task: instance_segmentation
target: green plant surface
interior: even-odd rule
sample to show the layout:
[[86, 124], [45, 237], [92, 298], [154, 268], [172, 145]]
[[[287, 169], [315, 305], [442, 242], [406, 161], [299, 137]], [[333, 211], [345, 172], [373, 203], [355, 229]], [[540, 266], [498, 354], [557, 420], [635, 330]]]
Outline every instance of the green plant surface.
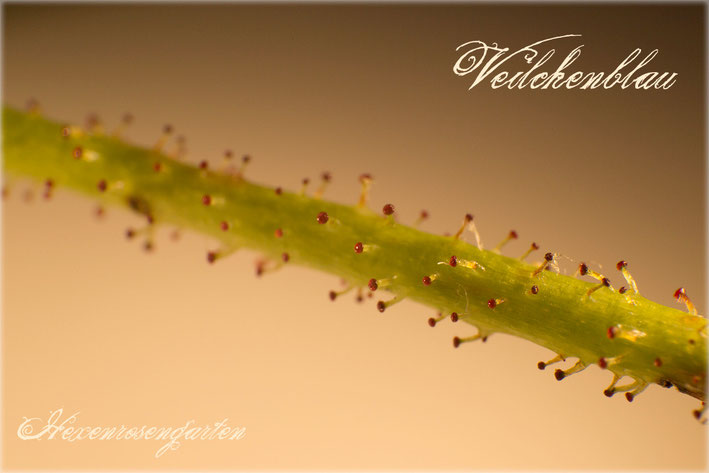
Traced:
[[[218, 239], [223, 247], [207, 257], [216, 260], [243, 246], [258, 250], [270, 259], [263, 270], [286, 264], [305, 265], [343, 277], [354, 288], [366, 289], [374, 278], [382, 312], [404, 297], [432, 307], [446, 317], [456, 313], [460, 321], [477, 327], [477, 336], [455, 340], [455, 345], [501, 332], [518, 336], [555, 351], [562, 358], [578, 358], [575, 367], [554, 372], [559, 380], [596, 363], [615, 375], [606, 395], [624, 391], [630, 401], [651, 382], [676, 389], [703, 401], [705, 397], [706, 363], [706, 317], [657, 304], [630, 289], [621, 294], [618, 287], [604, 285], [599, 275], [572, 277], [556, 273], [553, 249], [539, 249], [524, 260], [501, 255], [498, 250], [484, 250], [452, 236], [434, 235], [397, 222], [396, 212], [388, 216], [362, 205], [342, 205], [304, 193], [283, 191], [250, 182], [237, 172], [215, 172], [181, 162], [158, 150], [132, 146], [116, 136], [82, 132], [39, 116], [5, 107], [3, 111], [4, 168], [9, 174], [33, 178], [43, 183], [51, 176], [52, 186], [75, 189], [101, 202], [127, 207], [145, 216], [148, 225], [168, 223], [192, 229]], [[629, 384], [616, 384], [624, 375], [633, 378]], [[357, 242], [362, 242], [364, 251], [354, 251]]]

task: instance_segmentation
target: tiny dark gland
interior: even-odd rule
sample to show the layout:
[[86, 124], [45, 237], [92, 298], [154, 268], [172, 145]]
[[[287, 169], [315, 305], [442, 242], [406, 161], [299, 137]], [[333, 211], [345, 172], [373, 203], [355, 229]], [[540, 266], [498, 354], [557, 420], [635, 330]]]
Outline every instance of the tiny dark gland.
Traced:
[[427, 286], [430, 286], [432, 281], [430, 277], [428, 276], [424, 276], [422, 280], [423, 284]]
[[606, 359], [603, 357], [601, 357], [598, 362], [599, 367], [602, 369], [606, 369], [608, 365]]
[[368, 286], [371, 291], [375, 291], [378, 289], [378, 285], [376, 279], [373, 278], [369, 280], [368, 285]]
[[619, 271], [623, 268], [627, 267], [627, 262], [626, 262], [623, 260], [622, 260], [618, 262], [616, 266]]
[[459, 319], [458, 313], [454, 312], [451, 315], [451, 321], [453, 322], [457, 322]]
[[511, 232], [510, 230], [509, 237], [511, 239], [518, 239], [518, 235], [516, 231], [512, 230]]
[[492, 299], [488, 300], [487, 304], [490, 309], [494, 309], [497, 305], [497, 301], [495, 299]]
[[318, 223], [320, 224], [324, 224], [328, 222], [329, 218], [328, 214], [325, 212], [320, 212], [317, 216], [316, 218]]
[[456, 267], [457, 265], [457, 257], [454, 255], [450, 257], [449, 264], [452, 267]]
[[275, 194], [278, 195], [282, 195], [282, 189], [281, 187], [277, 187], [275, 190]]
[[586, 264], [585, 263], [581, 263], [579, 267], [579, 271], [580, 275], [586, 275], [588, 272], [588, 268]]
[[474, 218], [472, 214], [466, 214], [465, 217], [465, 221], [467, 222], [471, 222], [473, 219]]
[[538, 362], [537, 366], [539, 370], [545, 370], [546, 366], [545, 362], [541, 361], [539, 362]]
[[539, 249], [539, 245], [537, 243], [533, 242], [532, 244], [532, 248], [535, 250]]
[[461, 342], [461, 339], [458, 337], [454, 337], [453, 340], [453, 344], [454, 348], [458, 348]]
[[383, 208], [383, 213], [388, 216], [393, 214], [394, 212], [394, 206], [391, 204], [385, 204]]
[[335, 291], [330, 291], [329, 294], [329, 298], [332, 302], [333, 301], [336, 299], [337, 295]]
[[539, 290], [537, 286], [535, 285], [531, 287], [531, 293], [533, 294], [537, 294]]
[[360, 254], [363, 252], [363, 246], [362, 242], [357, 242], [354, 247], [354, 249], [355, 253]]
[[386, 307], [385, 303], [383, 301], [379, 301], [377, 304], [377, 309], [382, 313], [385, 311]]
[[606, 287], [609, 287], [610, 285], [610, 281], [609, 279], [604, 277], [602, 280], [602, 284]]
[[613, 389], [607, 389], [603, 391], [603, 393], [606, 397], [610, 397], [609, 398], [613, 396], [615, 392]]
[[282, 256], [282, 261], [285, 263], [289, 262], [290, 258], [289, 254], [287, 253], [283, 253]]
[[428, 319], [428, 325], [431, 327], [435, 327], [436, 323], [436, 320], [432, 317]]
[[551, 253], [546, 253], [545, 256], [545, 260], [549, 262], [553, 260], [553, 254]]
[[83, 153], [83, 151], [81, 147], [75, 147], [72, 152], [72, 156], [76, 159], [80, 159], [82, 157]]
[[563, 380], [565, 376], [565, 374], [561, 369], [557, 369], [555, 372], [555, 378], [559, 381]]
[[208, 206], [210, 205], [212, 201], [211, 196], [207, 195], [203, 195], [201, 200], [202, 200], [203, 205]]
[[624, 286], [623, 286], [621, 287], [620, 287], [618, 291], [620, 295], [621, 294], [624, 294], [627, 290], [628, 289]]
[[625, 393], [625, 396], [628, 402], [633, 402], [634, 398], [634, 395], [632, 393], [628, 392], [629, 393]]
[[657, 367], [661, 367], [663, 363], [662, 364], [662, 360], [659, 357], [654, 360], [654, 365]]

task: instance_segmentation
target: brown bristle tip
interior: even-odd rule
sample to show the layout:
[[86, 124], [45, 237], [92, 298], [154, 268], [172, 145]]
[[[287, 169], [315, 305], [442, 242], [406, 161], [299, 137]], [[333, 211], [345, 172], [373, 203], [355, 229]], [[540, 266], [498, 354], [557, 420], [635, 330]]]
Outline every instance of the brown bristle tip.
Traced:
[[290, 258], [289, 253], [285, 252], [281, 255], [281, 256], [282, 261], [285, 263], [289, 262]]
[[551, 254], [550, 252], [545, 254], [545, 260], [549, 262], [553, 260], [554, 256], [552, 252]]
[[277, 228], [274, 232], [274, 236], [277, 238], [279, 238], [283, 237], [283, 231], [281, 228]]
[[422, 210], [420, 213], [420, 219], [427, 219], [429, 217], [429, 213], [425, 210]]
[[459, 319], [459, 315], [455, 312], [453, 312], [450, 317], [452, 322], [457, 322]]
[[242, 156], [242, 162], [245, 164], [249, 163], [251, 160], [251, 156], [247, 154]]
[[302, 185], [304, 186], [308, 185], [310, 181], [309, 178], [305, 178], [303, 179], [302, 180]]
[[174, 130], [172, 126], [173, 125], [167, 124], [163, 126], [163, 133], [167, 134], [171, 134]]
[[330, 182], [332, 178], [330, 172], [323, 172], [321, 176], [322, 180], [326, 182]]
[[54, 181], [51, 179], [46, 179], [44, 183], [45, 187], [50, 188], [52, 188], [54, 185]]
[[232, 159], [233, 157], [233, 151], [229, 150], [225, 150], [224, 153], [224, 157], [227, 159]]
[[162, 164], [159, 162], [157, 162], [153, 164], [153, 170], [156, 172], [160, 172], [162, 168]]
[[490, 299], [487, 301], [487, 305], [490, 309], [494, 309], [497, 305], [497, 301], [494, 299]]
[[468, 214], [465, 215], [464, 219], [466, 223], [468, 223], [472, 221], [474, 217], [473, 216], [473, 215], [468, 213]]
[[620, 295], [621, 294], [625, 294], [623, 293], [627, 292], [627, 288], [625, 286], [621, 286], [618, 291]]
[[100, 192], [105, 192], [107, 188], [107, 184], [106, 180], [102, 179], [97, 183], [97, 187]]
[[623, 260], [620, 260], [616, 265], [617, 270], [623, 270], [621, 269], [627, 267], [627, 262]]
[[382, 301], [378, 301], [377, 303], [377, 307], [378, 311], [383, 313], [385, 311], [386, 307], [385, 303]]
[[617, 327], [613, 326], [612, 326], [607, 329], [607, 336], [610, 340], [611, 339], [615, 338], [617, 330]]
[[662, 362], [662, 361], [659, 357], [655, 359], [653, 363], [655, 367], [661, 367], [663, 363]]
[[554, 374], [555, 378], [559, 381], [563, 380], [565, 376], [565, 374], [563, 370], [559, 369], [557, 369]]
[[360, 254], [363, 252], [363, 246], [362, 242], [358, 242], [354, 245], [354, 249], [355, 253]]
[[203, 205], [207, 206], [211, 205], [212, 201], [212, 199], [210, 195], [204, 194], [201, 199]]
[[371, 291], [375, 291], [378, 289], [378, 285], [376, 279], [372, 278], [373, 279], [370, 279], [368, 283], [368, 287]]
[[457, 257], [454, 255], [450, 257], [449, 261], [449, 265], [452, 267], [456, 267], [457, 265]]
[[600, 357], [598, 361], [598, 366], [602, 369], [606, 369], [608, 365], [607, 361], [604, 357]]
[[217, 253], [213, 251], [211, 251], [207, 253], [207, 260], [209, 263], [213, 263], [216, 261], [217, 257]]
[[674, 293], [674, 298], [678, 299], [682, 296], [686, 295], [685, 290], [684, 288], [678, 288]]
[[83, 150], [82, 148], [77, 146], [78, 147], [73, 148], [72, 152], [72, 156], [76, 159], [80, 159], [81, 158], [83, 154]]
[[605, 389], [603, 392], [604, 395], [609, 398], [613, 396], [615, 392], [613, 389]]
[[129, 228], [125, 231], [125, 235], [127, 239], [131, 239], [135, 236], [135, 232], [134, 230]]
[[395, 210], [394, 211], [394, 206], [391, 204], [385, 204], [383, 207], [382, 212], [383, 210], [383, 214], [388, 216], [393, 214]]
[[366, 173], [359, 175], [359, 181], [363, 183], [369, 181], [370, 181], [373, 179], [371, 175], [371, 174]]
[[688, 342], [689, 344], [693, 345], [695, 344], [695, 340], [693, 339], [689, 339]]
[[608, 278], [604, 277], [601, 282], [605, 287], [609, 287], [610, 285], [610, 280]]
[[585, 263], [581, 263], [579, 266], [579, 274], [582, 275], [586, 275], [588, 272], [588, 267]]
[[634, 398], [634, 395], [632, 393], [628, 392], [626, 392], [625, 395], [626, 400], [629, 402], [633, 402]]
[[227, 231], [229, 230], [229, 226], [228, 222], [224, 221], [223, 220], [220, 224], [220, 227], [222, 231]]
[[538, 292], [539, 291], [538, 286], [534, 285], [533, 285], [530, 290], [531, 293], [536, 295]]
[[324, 224], [328, 222], [329, 218], [328, 214], [325, 212], [319, 212], [316, 218], [318, 224]]
[[539, 249], [539, 245], [537, 243], [533, 242], [531, 246], [534, 250], [535, 250]]
[[276, 195], [282, 195], [282, 191], [283, 192], [281, 187], [277, 187], [274, 192], [275, 192]]
[[148, 241], [146, 241], [143, 246], [144, 251], [148, 252], [152, 252], [154, 250], [154, 246], [152, 242]]
[[458, 348], [459, 347], [461, 343], [461, 339], [457, 336], [453, 338], [453, 344], [454, 348]]
[[338, 294], [334, 291], [330, 291], [329, 294], [329, 298], [332, 302], [333, 301], [336, 299], [337, 295]]
[[518, 235], [516, 231], [512, 230], [511, 230], [508, 235], [510, 239], [518, 239]]
[[429, 318], [427, 322], [430, 327], [435, 327], [436, 323], [436, 320], [432, 317], [430, 318]]
[[206, 170], [208, 167], [208, 162], [205, 160], [204, 160], [199, 163], [199, 168], [203, 170]]
[[700, 418], [702, 414], [702, 410], [698, 409], [692, 411], [693, 416], [697, 419], [701, 419]]
[[425, 286], [430, 286], [432, 282], [432, 281], [431, 277], [427, 276], [426, 276], [422, 278], [422, 281]]
[[537, 363], [537, 368], [540, 370], [545, 370], [546, 366], [546, 363], [542, 361], [541, 361]]

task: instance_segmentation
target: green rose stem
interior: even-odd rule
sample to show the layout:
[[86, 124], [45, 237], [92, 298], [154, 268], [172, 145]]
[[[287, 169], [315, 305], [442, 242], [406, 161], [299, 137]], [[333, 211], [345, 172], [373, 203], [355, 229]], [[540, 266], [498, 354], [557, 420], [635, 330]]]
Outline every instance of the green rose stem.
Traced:
[[[499, 248], [488, 252], [458, 239], [461, 233], [472, 228], [472, 217], [467, 216], [456, 235], [446, 237], [427, 233], [396, 222], [394, 206], [386, 206], [380, 214], [366, 207], [366, 189], [370, 181], [363, 176], [363, 196], [358, 205], [342, 205], [306, 195], [249, 183], [239, 172], [216, 172], [177, 161], [158, 150], [132, 146], [119, 138], [96, 132], [90, 133], [47, 120], [36, 114], [3, 108], [4, 164], [7, 173], [38, 179], [51, 191], [55, 186], [77, 189], [102, 203], [124, 205], [147, 218], [146, 227], [165, 222], [200, 231], [220, 241], [223, 247], [206, 255], [210, 263], [243, 246], [258, 250], [270, 259], [258, 271], [266, 271], [287, 263], [313, 267], [345, 278], [353, 288], [372, 290], [381, 298], [376, 307], [383, 312], [403, 298], [419, 301], [442, 314], [428, 321], [432, 326], [445, 317], [477, 327], [467, 336], [453, 339], [454, 347], [499, 332], [519, 336], [554, 351], [559, 357], [538, 364], [539, 368], [572, 357], [579, 361], [569, 369], [554, 371], [558, 381], [595, 363], [611, 372], [614, 380], [604, 393], [609, 396], [622, 391], [630, 401], [652, 382], [705, 400], [707, 319], [698, 314], [682, 289], [675, 296], [687, 305], [687, 312], [654, 303], [639, 295], [623, 261], [617, 266], [627, 281], [627, 289], [611, 286], [606, 278], [581, 265], [579, 279], [554, 272], [554, 254], [550, 252], [537, 264], [499, 254]], [[618, 380], [626, 375], [632, 380], [620, 386]], [[703, 408], [694, 412], [702, 417]]]

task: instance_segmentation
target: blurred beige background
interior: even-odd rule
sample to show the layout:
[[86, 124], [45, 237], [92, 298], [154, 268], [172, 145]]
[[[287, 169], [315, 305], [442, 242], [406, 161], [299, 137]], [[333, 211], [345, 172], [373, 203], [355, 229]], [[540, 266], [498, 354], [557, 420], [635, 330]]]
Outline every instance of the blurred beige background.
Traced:
[[[4, 4], [3, 101], [18, 106], [36, 96], [48, 116], [81, 124], [89, 112], [97, 112], [112, 126], [126, 110], [137, 117], [128, 138], [149, 146], [167, 121], [186, 134], [190, 160], [219, 159], [225, 147], [255, 157], [248, 174], [257, 182], [297, 189], [301, 178], [329, 170], [335, 178], [327, 197], [354, 203], [361, 171], [374, 174], [373, 206], [393, 201], [404, 220], [412, 221], [423, 207], [433, 215], [423, 228], [440, 233], [454, 230], [465, 211], [474, 213], [484, 242], [492, 246], [513, 227], [521, 236], [505, 252], [519, 255], [533, 239], [549, 250], [600, 264], [617, 279], [613, 263], [626, 258], [644, 296], [673, 306], [672, 291], [683, 285], [702, 313], [706, 311], [705, 274], [704, 5], [615, 5], [281, 5], [77, 6]], [[453, 350], [450, 337], [469, 333], [464, 327], [442, 324], [434, 330], [425, 325], [430, 309], [406, 301], [382, 316], [372, 307], [326, 298], [338, 279], [293, 266], [257, 281], [253, 274], [254, 253], [246, 251], [210, 267], [203, 258], [214, 242], [189, 232], [176, 244], [163, 229], [155, 254], [147, 255], [122, 235], [138, 218], [113, 208], [102, 222], [92, 218], [93, 203], [65, 190], [50, 202], [22, 203], [23, 183], [17, 183], [3, 209], [3, 467], [7, 469], [246, 469], [250, 470], [529, 469], [704, 469], [706, 430], [690, 416], [698, 401], [653, 385], [633, 403], [601, 395], [611, 378], [595, 367], [560, 383], [534, 365], [552, 354], [525, 341], [505, 336]], [[582, 33], [583, 54], [574, 66], [585, 71], [611, 70], [635, 48], [661, 51], [648, 69], [679, 72], [677, 84], [668, 91], [491, 90], [487, 85], [468, 91], [469, 79], [452, 74], [458, 44], [477, 39], [516, 49], [549, 36]], [[192, 418], [202, 426], [229, 417], [229, 425], [247, 427], [246, 437], [239, 442], [191, 441], [155, 460], [156, 441], [21, 441], [15, 433], [23, 417], [44, 417], [58, 407], [80, 413], [79, 425], [181, 425]]]

